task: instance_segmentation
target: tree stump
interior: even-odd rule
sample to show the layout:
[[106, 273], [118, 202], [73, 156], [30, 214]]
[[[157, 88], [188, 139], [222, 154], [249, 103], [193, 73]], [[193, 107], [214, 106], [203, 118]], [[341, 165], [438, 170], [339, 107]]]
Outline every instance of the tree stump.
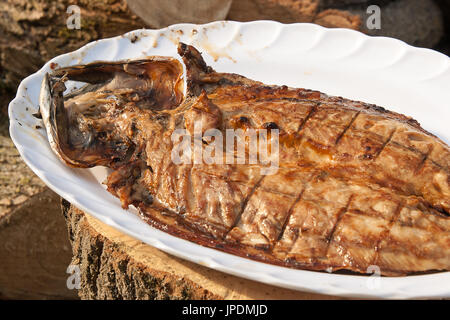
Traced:
[[76, 292], [69, 290], [66, 285], [68, 275], [66, 271], [71, 259], [71, 252], [63, 217], [61, 216], [59, 196], [47, 188], [31, 171], [22, 161], [11, 140], [3, 134], [3, 125], [0, 125], [0, 172], [0, 299], [77, 299]]
[[336, 299], [336, 297], [300, 292], [276, 287], [233, 276], [172, 256], [120, 232], [78, 209], [66, 201], [62, 199], [62, 207], [69, 231], [69, 236], [73, 252], [72, 265], [79, 267], [80, 284], [79, 295], [81, 299]]

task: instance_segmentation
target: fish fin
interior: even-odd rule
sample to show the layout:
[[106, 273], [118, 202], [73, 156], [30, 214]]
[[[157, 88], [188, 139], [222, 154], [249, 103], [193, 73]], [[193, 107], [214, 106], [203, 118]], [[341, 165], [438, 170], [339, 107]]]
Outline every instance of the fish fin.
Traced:
[[213, 68], [207, 65], [203, 58], [201, 54], [197, 49], [190, 45], [180, 42], [178, 46], [178, 53], [182, 58], [186, 68], [186, 82], [187, 88], [186, 92], [187, 96], [199, 96], [203, 90], [204, 80], [208, 75], [216, 73]]

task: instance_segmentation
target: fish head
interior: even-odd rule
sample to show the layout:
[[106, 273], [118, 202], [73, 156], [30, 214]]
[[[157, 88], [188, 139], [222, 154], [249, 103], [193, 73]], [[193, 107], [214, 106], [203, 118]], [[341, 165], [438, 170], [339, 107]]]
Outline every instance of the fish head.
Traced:
[[[128, 134], [133, 128], [117, 128], [121, 120], [131, 117], [139, 111], [145, 117], [159, 119], [153, 116], [162, 111], [177, 108], [182, 102], [184, 98], [184, 92], [183, 65], [176, 59], [168, 57], [160, 57], [157, 56], [139, 60], [116, 62], [96, 62], [89, 64], [62, 68], [44, 76], [40, 94], [40, 109], [47, 132], [49, 141], [52, 148], [62, 161], [73, 167], [92, 167], [98, 165], [111, 166], [115, 163], [119, 163], [128, 159], [133, 152], [135, 146], [132, 140], [132, 135]], [[82, 87], [65, 95], [67, 81], [76, 81], [86, 83]], [[133, 123], [129, 121], [131, 127]]]

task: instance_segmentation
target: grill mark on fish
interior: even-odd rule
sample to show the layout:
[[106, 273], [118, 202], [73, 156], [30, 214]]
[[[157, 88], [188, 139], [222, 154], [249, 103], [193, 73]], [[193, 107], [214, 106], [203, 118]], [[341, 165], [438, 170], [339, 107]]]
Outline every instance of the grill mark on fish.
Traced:
[[[277, 242], [281, 240], [283, 236], [294, 208], [296, 204], [300, 201], [305, 191], [305, 188], [303, 188], [303, 189], [294, 201], [290, 208], [283, 224], [282, 229], [281, 229], [278, 237]], [[274, 247], [276, 245], [275, 243]]]
[[392, 139], [393, 136], [396, 131], [396, 129], [394, 129], [390, 134], [388, 138], [383, 144], [380, 149], [375, 155], [373, 158], [374, 163], [375, 162], [379, 156]]
[[421, 151], [411, 146], [405, 146], [405, 145], [398, 142], [394, 140], [391, 140], [390, 143], [395, 146], [411, 151], [422, 156], [426, 155], [426, 153], [424, 153]]
[[415, 170], [415, 173], [419, 173], [425, 165], [425, 163], [429, 157], [432, 151], [433, 151], [433, 147], [430, 147], [428, 151], [423, 157], [421, 161]]
[[[318, 177], [323, 173], [319, 172], [318, 174], [312, 174], [309, 180], [303, 184], [303, 188], [302, 190], [294, 201], [290, 208], [286, 217], [283, 225], [278, 237], [277, 242], [278, 242], [282, 239], [284, 234], [290, 218], [292, 214], [296, 204], [300, 201], [301, 201], [302, 197], [308, 186], [310, 182], [317, 178]], [[276, 243], [275, 243], [272, 249], [275, 247]], [[295, 242], [296, 241], [292, 242], [295, 243]]]
[[340, 209], [338, 215], [338, 216], [329, 234], [326, 236], [327, 246], [326, 252], [328, 252], [329, 246], [332, 241], [334, 234], [338, 225], [341, 221], [344, 216], [347, 212], [350, 205], [354, 196], [353, 193], [349, 198], [345, 207]]
[[240, 220], [242, 216], [243, 212], [244, 212], [249, 200], [256, 190], [259, 187], [263, 180], [265, 176], [262, 176], [252, 188], [248, 195], [247, 196], [244, 200], [243, 204], [233, 224], [226, 234], [225, 237], [228, 235], [231, 230], [236, 227]]
[[398, 219], [400, 215], [401, 211], [405, 206], [405, 201], [403, 200], [401, 201], [400, 201], [386, 228], [380, 237], [375, 245], [374, 249], [375, 251], [375, 255], [372, 261], [371, 265], [378, 265], [378, 261], [380, 253], [381, 248], [380, 247], [381, 242], [390, 234], [392, 226], [393, 226]]
[[449, 218], [450, 216], [450, 212], [444, 209], [433, 205], [426, 201], [423, 202], [423, 204], [428, 208], [432, 210], [426, 211], [423, 213], [428, 214], [430, 214], [439, 217]]
[[[257, 245], [257, 247], [259, 247], [264, 250], [267, 250], [270, 245], [271, 241], [270, 240], [264, 233], [261, 229], [261, 225], [257, 224], [257, 228], [259, 233], [258, 234], [263, 237], [268, 245]], [[252, 222], [254, 221], [255, 215], [253, 215], [252, 218]]]
[[358, 116], [360, 115], [361, 111], [358, 111], [352, 118], [348, 125], [344, 128], [344, 129], [338, 136], [335, 143], [336, 147], [339, 143], [339, 142], [348, 130], [352, 125]]
[[301, 131], [305, 126], [307, 122], [317, 110], [321, 103], [319, 101], [317, 104], [313, 106], [308, 114], [300, 125], [297, 131], [297, 133], [300, 133]]
[[433, 160], [429, 158], [426, 160], [430, 161], [430, 162], [441, 170], [446, 172], [448, 174], [450, 173], [450, 169], [446, 167], [444, 167], [440, 164]]

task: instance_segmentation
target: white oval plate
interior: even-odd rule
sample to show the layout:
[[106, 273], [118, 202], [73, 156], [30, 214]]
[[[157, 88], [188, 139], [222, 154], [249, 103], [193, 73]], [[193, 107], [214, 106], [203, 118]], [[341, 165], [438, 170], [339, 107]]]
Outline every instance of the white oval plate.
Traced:
[[23, 80], [19, 87], [16, 98], [9, 104], [10, 134], [22, 157], [34, 172], [53, 190], [76, 206], [117, 229], [168, 253], [227, 273], [273, 285], [304, 291], [333, 295], [357, 297], [403, 298], [450, 297], [450, 272], [403, 277], [382, 277], [332, 274], [286, 268], [257, 262], [201, 246], [152, 228], [141, 220], [133, 209], [123, 211], [118, 200], [106, 191], [99, 181], [104, 179], [106, 172], [105, 168], [83, 169], [72, 169], [60, 162], [50, 148], [44, 129], [35, 129], [42, 122], [31, 115], [38, 110], [38, 96], [43, 75], [51, 70], [52, 63], [60, 67], [91, 62], [97, 60], [117, 60], [138, 58], [149, 55], [176, 56], [176, 44], [180, 41], [196, 46], [203, 54], [207, 63], [218, 71], [238, 73], [266, 83], [314, 89], [330, 94], [377, 104], [415, 118], [427, 129], [448, 143], [450, 139], [449, 121], [450, 117], [450, 58], [431, 50], [415, 48], [395, 39], [369, 37], [361, 33], [344, 29], [328, 29], [312, 24], [296, 24], [286, 25], [270, 21], [257, 21], [252, 23], [216, 22], [204, 25], [181, 24], [158, 30], [137, 30], [118, 37], [92, 42], [78, 50], [52, 59], [39, 71]]

